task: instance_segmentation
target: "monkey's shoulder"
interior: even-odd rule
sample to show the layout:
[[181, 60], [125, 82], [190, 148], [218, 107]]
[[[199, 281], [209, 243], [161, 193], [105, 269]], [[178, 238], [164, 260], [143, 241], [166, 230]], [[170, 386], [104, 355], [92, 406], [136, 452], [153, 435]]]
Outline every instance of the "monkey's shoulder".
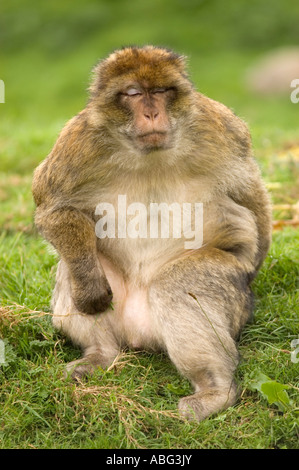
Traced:
[[69, 193], [92, 177], [94, 170], [93, 166], [99, 155], [103, 154], [103, 150], [101, 147], [102, 140], [97, 132], [89, 125], [85, 110], [78, 114], [67, 122], [60, 134], [51, 152], [41, 164], [36, 168], [33, 179], [33, 184], [32, 188], [34, 197], [37, 203], [43, 196], [43, 199], [60, 194], [62, 196]]
[[84, 158], [92, 158], [95, 151], [95, 147], [96, 141], [95, 132], [89, 124], [85, 109], [79, 113], [67, 122], [60, 134], [56, 142], [50, 155], [51, 160], [64, 160], [69, 164], [72, 162], [81, 166]]
[[206, 122], [206, 126], [209, 131], [215, 135], [215, 141], [217, 144], [217, 138], [225, 142], [230, 146], [232, 145], [239, 147], [239, 150], [244, 157], [251, 149], [251, 137], [248, 126], [245, 121], [239, 117], [229, 108], [225, 105], [206, 96], [200, 93], [197, 93], [196, 104], [198, 115], [200, 116], [199, 123], [200, 126], [204, 120]]

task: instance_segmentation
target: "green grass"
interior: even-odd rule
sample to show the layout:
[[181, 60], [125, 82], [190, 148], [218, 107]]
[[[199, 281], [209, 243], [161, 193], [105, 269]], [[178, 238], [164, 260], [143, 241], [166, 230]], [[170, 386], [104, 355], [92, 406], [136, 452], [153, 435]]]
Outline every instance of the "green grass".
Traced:
[[[298, 365], [290, 361], [290, 341], [298, 336], [299, 272], [299, 252], [296, 230], [286, 230], [275, 235], [271, 252], [255, 284], [256, 303], [254, 323], [245, 328], [240, 342], [241, 362], [237, 374], [241, 395], [237, 405], [199, 424], [186, 423], [179, 418], [176, 409], [179, 397], [191, 392], [188, 382], [180, 377], [168, 359], [162, 355], [128, 352], [124, 353], [109, 371], [100, 371], [88, 381], [76, 385], [62, 377], [65, 363], [79, 357], [80, 353], [62, 336], [53, 330], [49, 308], [50, 291], [53, 285], [52, 268], [57, 260], [40, 239], [25, 233], [7, 234], [1, 241], [1, 258], [4, 264], [0, 285], [2, 293], [1, 333], [6, 345], [6, 365], [2, 365], [0, 371], [0, 398], [1, 406], [0, 429], [1, 447], [20, 448], [172, 448], [296, 448], [298, 441], [296, 425], [298, 421]], [[278, 383], [291, 385], [287, 392], [292, 404], [282, 413], [276, 405], [270, 405], [259, 393], [251, 391], [250, 384], [260, 370]]]
[[[91, 0], [83, 3], [74, 0], [71, 7], [67, 2], [22, 2], [14, 0], [4, 3], [0, 23], [0, 38], [3, 43], [0, 53], [0, 77], [6, 84], [6, 103], [0, 105], [0, 336], [5, 342], [5, 364], [0, 364], [0, 448], [147, 448], [151, 449], [298, 448], [299, 364], [291, 361], [291, 341], [299, 336], [299, 231], [294, 227], [274, 232], [271, 250], [254, 284], [255, 300], [255, 318], [243, 331], [239, 345], [241, 360], [237, 373], [241, 396], [236, 405], [198, 424], [182, 421], [177, 412], [178, 398], [192, 392], [189, 383], [182, 378], [164, 355], [125, 351], [107, 372], [99, 370], [95, 376], [77, 385], [63, 378], [64, 364], [80, 357], [80, 351], [52, 327], [49, 306], [57, 258], [36, 232], [33, 225], [34, 208], [30, 188], [33, 169], [49, 152], [64, 122], [84, 106], [91, 67], [109, 51], [126, 43], [146, 43], [165, 44], [189, 55], [192, 80], [201, 91], [231, 107], [250, 124], [256, 156], [275, 205], [289, 204], [291, 209], [274, 207], [274, 218], [283, 220], [293, 217], [292, 207], [299, 199], [299, 161], [295, 154], [284, 149], [286, 144], [299, 142], [298, 119], [299, 104], [294, 106], [286, 96], [265, 99], [250, 94], [243, 82], [245, 71], [267, 48], [289, 43], [298, 36], [293, 3], [273, 1], [270, 14], [263, 1], [245, 2], [226, 1], [226, 17], [223, 21], [223, 2], [154, 0], [142, 2]], [[252, 386], [261, 372], [277, 383], [287, 385], [288, 404], [274, 403]]]

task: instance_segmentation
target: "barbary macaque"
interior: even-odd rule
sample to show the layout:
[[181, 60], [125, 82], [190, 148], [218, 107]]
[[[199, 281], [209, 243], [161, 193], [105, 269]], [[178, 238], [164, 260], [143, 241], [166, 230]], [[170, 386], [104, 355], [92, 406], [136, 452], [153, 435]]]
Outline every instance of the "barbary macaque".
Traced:
[[65, 125], [50, 155], [36, 169], [33, 182], [33, 193], [37, 208], [35, 222], [40, 232], [56, 249], [60, 258], [52, 301], [53, 324], [83, 349], [83, 358], [68, 364], [67, 369], [74, 379], [94, 372], [97, 366], [104, 368], [110, 365], [123, 347], [166, 352], [181, 374], [190, 380], [195, 392], [179, 401], [180, 413], [188, 419], [201, 420], [236, 403], [237, 391], [234, 375], [238, 362], [237, 342], [241, 329], [252, 315], [252, 294], [250, 285], [267, 253], [271, 237], [270, 202], [252, 153], [250, 136], [246, 124], [226, 107], [196, 91], [187, 74], [184, 57], [164, 48], [147, 46], [124, 48], [113, 53], [95, 67], [87, 107]]

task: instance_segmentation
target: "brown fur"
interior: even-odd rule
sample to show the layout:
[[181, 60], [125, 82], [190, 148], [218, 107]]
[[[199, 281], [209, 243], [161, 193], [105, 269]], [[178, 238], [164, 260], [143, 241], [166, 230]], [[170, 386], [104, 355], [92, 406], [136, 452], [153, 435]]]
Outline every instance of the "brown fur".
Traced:
[[[35, 223], [42, 234], [58, 251], [60, 258], [52, 303], [54, 324], [84, 349], [84, 358], [67, 366], [74, 378], [89, 373], [98, 365], [109, 366], [122, 347], [143, 348], [166, 351], [178, 370], [192, 382], [195, 394], [180, 400], [179, 408], [184, 416], [200, 420], [234, 403], [237, 394], [233, 376], [238, 360], [236, 341], [252, 310], [252, 297], [250, 285], [267, 253], [271, 235], [270, 203], [251, 151], [250, 136], [246, 125], [227, 108], [197, 92], [187, 77], [183, 58], [167, 50], [147, 46], [143, 48], [127, 48], [115, 52], [95, 68], [90, 99], [86, 107], [66, 125], [47, 159], [36, 169], [33, 182], [33, 192], [37, 207]], [[126, 195], [128, 204], [141, 201], [147, 208], [151, 202], [204, 203], [203, 247], [192, 250], [184, 250], [183, 239], [115, 238], [97, 238], [95, 234], [95, 208], [100, 201], [108, 202], [117, 207], [117, 195]], [[113, 296], [113, 309], [109, 306]]]

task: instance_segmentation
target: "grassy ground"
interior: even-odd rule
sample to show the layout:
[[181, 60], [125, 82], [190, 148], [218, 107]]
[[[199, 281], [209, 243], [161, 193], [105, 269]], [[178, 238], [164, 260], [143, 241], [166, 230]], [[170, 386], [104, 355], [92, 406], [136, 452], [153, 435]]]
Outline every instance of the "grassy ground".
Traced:
[[[0, 105], [1, 120], [0, 141], [0, 335], [5, 345], [5, 364], [0, 364], [0, 448], [172, 448], [298, 448], [298, 380], [299, 364], [291, 361], [291, 341], [299, 336], [299, 254], [298, 231], [294, 225], [284, 227], [299, 214], [295, 204], [299, 199], [298, 118], [299, 104], [295, 105], [286, 97], [264, 99], [250, 94], [243, 85], [245, 69], [260, 55], [259, 44], [265, 49], [280, 42], [271, 32], [277, 32], [276, 23], [267, 10], [263, 25], [259, 27], [261, 2], [254, 2], [254, 13], [247, 12], [248, 22], [232, 32], [229, 24], [238, 24], [241, 14], [235, 2], [226, 2], [230, 7], [230, 17], [223, 22], [215, 14], [219, 1], [208, 7], [207, 2], [175, 1], [176, 10], [169, 9], [170, 1], [137, 2], [135, 9], [130, 1], [101, 2], [87, 1], [83, 10], [77, 0], [69, 8], [66, 2], [50, 2], [37, 9], [37, 2], [28, 1], [26, 9], [19, 1], [5, 2], [0, 22], [0, 36], [5, 46], [0, 53], [0, 77], [6, 84], [6, 103]], [[256, 156], [274, 202], [273, 214], [279, 230], [274, 231], [271, 250], [254, 285], [256, 300], [254, 322], [245, 328], [240, 341], [241, 362], [237, 372], [237, 379], [240, 385], [240, 399], [235, 406], [199, 424], [183, 422], [176, 412], [178, 398], [192, 392], [188, 383], [181, 378], [165, 356], [129, 351], [120, 356], [108, 371], [100, 371], [92, 378], [77, 385], [63, 378], [64, 363], [79, 357], [80, 353], [64, 337], [53, 330], [49, 305], [54, 278], [56, 258], [33, 228], [33, 205], [30, 188], [33, 169], [49, 152], [63, 123], [85, 104], [89, 70], [97, 59], [125, 42], [166, 44], [190, 55], [190, 68], [194, 82], [201, 91], [231, 107], [250, 124]], [[279, 9], [279, 1], [272, 4], [281, 26], [288, 24], [288, 34], [292, 35], [292, 15], [285, 19], [287, 8]], [[128, 17], [134, 26], [127, 28]], [[248, 43], [252, 29], [256, 32]], [[214, 24], [216, 33], [209, 32]]]

